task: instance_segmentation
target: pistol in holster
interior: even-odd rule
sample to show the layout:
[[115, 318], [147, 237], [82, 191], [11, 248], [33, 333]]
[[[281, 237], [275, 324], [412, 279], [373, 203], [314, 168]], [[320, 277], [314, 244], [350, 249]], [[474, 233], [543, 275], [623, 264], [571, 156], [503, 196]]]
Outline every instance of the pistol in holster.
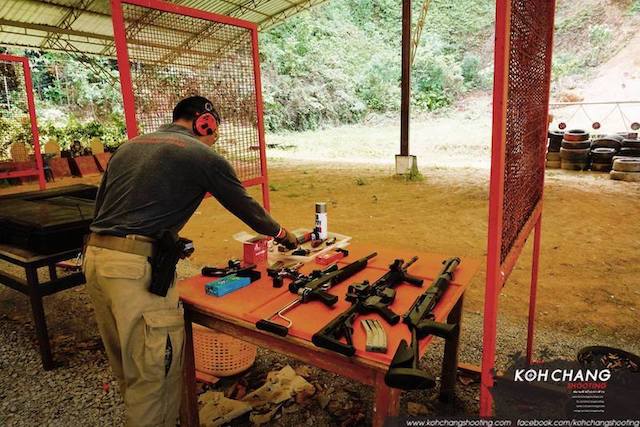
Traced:
[[152, 276], [149, 291], [154, 294], [165, 297], [175, 278], [176, 267], [179, 260], [190, 256], [194, 251], [194, 246], [191, 240], [179, 237], [174, 231], [166, 230], [161, 233], [160, 238], [155, 242], [154, 255], [149, 259], [152, 269]]

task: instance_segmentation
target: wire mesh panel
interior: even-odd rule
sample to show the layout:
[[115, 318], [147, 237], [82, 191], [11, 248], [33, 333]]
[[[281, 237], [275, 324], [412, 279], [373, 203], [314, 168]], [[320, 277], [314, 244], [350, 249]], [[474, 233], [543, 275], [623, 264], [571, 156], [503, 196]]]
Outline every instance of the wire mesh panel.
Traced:
[[[113, 9], [122, 8], [122, 28], [116, 21], [117, 12], [114, 12], [114, 28], [117, 38], [123, 35], [126, 42], [136, 122], [131, 124], [128, 115], [127, 126], [136, 126], [139, 133], [153, 132], [161, 125], [171, 122], [172, 109], [179, 100], [189, 95], [200, 95], [211, 99], [221, 116], [220, 139], [215, 146], [234, 166], [241, 180], [251, 183], [258, 183], [255, 179], [265, 178], [264, 148], [261, 103], [257, 62], [256, 30], [254, 24], [240, 25], [228, 18], [154, 1], [112, 0]], [[125, 108], [131, 108], [125, 95]], [[123, 80], [123, 92], [129, 89]]]
[[14, 143], [21, 144], [33, 145], [33, 136], [31, 130], [24, 75], [23, 64], [19, 62], [4, 60], [0, 60], [0, 118], [1, 122], [0, 143], [0, 159], [5, 160], [16, 160], [23, 161], [27, 159], [11, 159], [10, 148]]
[[486, 281], [485, 288], [480, 399], [480, 416], [487, 417], [492, 415], [492, 401], [491, 390], [494, 384], [497, 330], [498, 296], [521, 252], [524, 242], [534, 229], [534, 234], [526, 357], [529, 363], [532, 359], [536, 296], [541, 236], [542, 197], [544, 180], [544, 161], [548, 122], [547, 118], [553, 39], [555, 0], [497, 0], [494, 66], [492, 151], [491, 179], [490, 183]]
[[511, 250], [519, 234], [531, 216], [542, 195], [544, 176], [544, 159], [547, 131], [547, 119], [551, 58], [550, 32], [553, 31], [553, 3], [546, 0], [513, 0], [511, 4], [511, 19], [508, 69], [505, 148], [503, 216], [502, 243], [499, 261], [503, 262]]
[[41, 190], [45, 187], [42, 158], [41, 158], [30, 72], [27, 59], [22, 57], [0, 54], [0, 178], [22, 178], [32, 176], [38, 177]]

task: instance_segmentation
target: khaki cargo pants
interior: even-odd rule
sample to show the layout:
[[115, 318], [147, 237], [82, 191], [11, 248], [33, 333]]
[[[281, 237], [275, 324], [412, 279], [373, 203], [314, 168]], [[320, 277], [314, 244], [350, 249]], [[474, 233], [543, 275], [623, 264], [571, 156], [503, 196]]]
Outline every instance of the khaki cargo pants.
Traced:
[[[97, 322], [111, 367], [120, 385], [126, 408], [126, 426], [175, 426], [179, 411], [182, 381], [181, 375], [184, 339], [184, 323], [182, 310], [178, 308], [178, 295], [174, 285], [164, 298], [148, 292], [151, 276], [151, 266], [144, 256], [87, 245], [84, 262], [87, 288], [94, 306]], [[165, 360], [169, 341], [171, 350], [171, 361]]]

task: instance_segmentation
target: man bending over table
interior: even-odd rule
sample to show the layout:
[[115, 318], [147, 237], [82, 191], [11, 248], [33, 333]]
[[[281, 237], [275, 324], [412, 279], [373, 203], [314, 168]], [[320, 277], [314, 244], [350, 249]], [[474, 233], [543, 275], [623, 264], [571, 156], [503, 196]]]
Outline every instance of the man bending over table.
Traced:
[[296, 237], [279, 225], [246, 191], [229, 162], [210, 148], [218, 138], [220, 116], [207, 98], [196, 96], [181, 100], [173, 109], [173, 123], [161, 127], [158, 131], [137, 137], [123, 144], [112, 157], [105, 172], [97, 195], [95, 216], [86, 248], [84, 266], [88, 290], [95, 309], [96, 319], [109, 361], [126, 403], [126, 426], [176, 426], [181, 392], [181, 369], [184, 334], [183, 314], [179, 308], [173, 269], [167, 284], [166, 297], [150, 292], [153, 258], [158, 256], [165, 235], [175, 236], [193, 214], [208, 191], [228, 210], [258, 233], [271, 236], [289, 248], [296, 247]]

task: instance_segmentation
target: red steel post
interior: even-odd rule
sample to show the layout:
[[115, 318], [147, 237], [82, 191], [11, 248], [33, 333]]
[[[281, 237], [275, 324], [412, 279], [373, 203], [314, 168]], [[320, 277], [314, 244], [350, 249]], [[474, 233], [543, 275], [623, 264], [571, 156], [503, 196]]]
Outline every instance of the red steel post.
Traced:
[[489, 417], [492, 413], [492, 399], [490, 390], [493, 385], [493, 377], [497, 331], [496, 330], [498, 305], [498, 297], [503, 281], [501, 266], [502, 220], [503, 214], [505, 149], [506, 127], [506, 116], [508, 89], [510, 9], [510, 0], [497, 0], [496, 7], [496, 27], [494, 61], [493, 119], [491, 169], [490, 181], [487, 264], [483, 326], [483, 346], [480, 399], [480, 416]]
[[39, 137], [39, 133], [37, 123], [34, 98], [32, 89], [33, 85], [31, 75], [29, 62], [27, 58], [23, 58], [22, 63], [24, 70], [25, 87], [30, 118], [30, 122], [34, 148], [34, 153], [40, 190], [44, 190], [46, 187], [46, 182], [44, 174], [44, 167], [40, 148]]
[[138, 134], [138, 129], [136, 119], [136, 112], [134, 92], [131, 76], [128, 52], [126, 36], [126, 30], [121, 0], [111, 0], [112, 14], [112, 20], [114, 31], [114, 37], [118, 67], [119, 71], [121, 88], [127, 133], [129, 139], [135, 138]]
[[28, 58], [21, 56], [17, 56], [6, 54], [0, 54], [0, 61], [13, 62], [19, 63], [22, 66], [24, 75], [25, 91], [33, 141], [35, 162], [36, 162], [36, 169], [31, 169], [20, 171], [16, 171], [1, 173], [0, 177], [8, 178], [34, 176], [38, 176], [39, 188], [43, 191], [46, 187], [46, 181], [44, 173], [44, 166], [40, 149], [39, 136], [33, 91], [32, 90], [33, 86]]
[[540, 214], [537, 220], [534, 233], [534, 241], [532, 267], [531, 277], [528, 322], [527, 344], [526, 351], [526, 359], [529, 366], [532, 362], [533, 348], [533, 344], [535, 328], [535, 317], [537, 293], [538, 274], [539, 268], [540, 247], [541, 239], [541, 226], [542, 218]]
[[262, 189], [263, 207], [270, 212], [270, 202], [267, 167], [265, 133], [263, 116], [264, 112], [262, 93], [262, 89], [258, 42], [258, 32], [257, 27], [251, 30], [252, 36], [252, 49], [256, 99], [257, 123], [260, 153], [260, 163], [262, 179], [261, 185]]
[[[542, 209], [537, 219], [535, 228], [531, 278], [527, 341], [526, 354], [527, 364], [531, 364], [533, 357], [533, 348], [535, 329], [535, 321], [539, 264], [541, 245], [541, 235]], [[547, 80], [550, 84], [551, 78], [554, 27], [555, 9], [556, 0], [550, 0], [550, 15], [547, 30], [547, 40], [546, 44], [549, 50], [546, 59]], [[549, 101], [550, 97], [550, 88], [547, 86], [545, 96], [545, 112], [544, 117], [546, 129], [548, 126]], [[544, 169], [545, 160], [544, 150], [539, 161]], [[542, 181], [541, 204], [544, 194], [544, 174], [543, 174]], [[544, 140], [539, 142], [544, 146], [546, 141], [546, 134]]]

